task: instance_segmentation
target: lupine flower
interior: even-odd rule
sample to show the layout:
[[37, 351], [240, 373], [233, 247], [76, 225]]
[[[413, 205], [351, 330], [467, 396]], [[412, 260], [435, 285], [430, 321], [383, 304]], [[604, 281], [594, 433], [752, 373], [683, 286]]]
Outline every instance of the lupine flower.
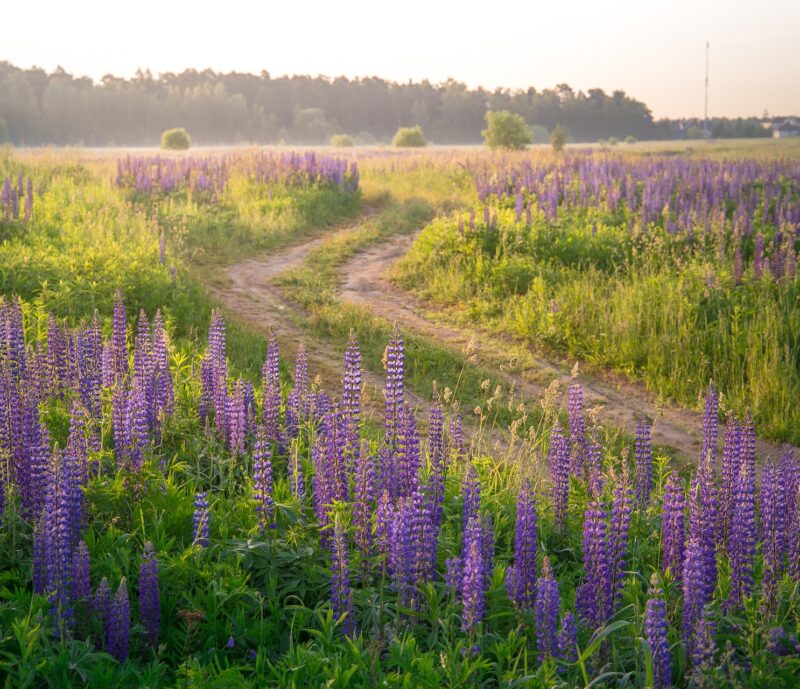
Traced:
[[683, 572], [685, 533], [685, 496], [683, 482], [677, 473], [672, 472], [666, 482], [663, 496], [662, 519], [662, 544], [663, 555], [662, 566], [665, 572], [668, 567], [675, 581], [681, 581]]
[[118, 384], [127, 375], [128, 369], [127, 340], [127, 333], [126, 312], [121, 291], [117, 290], [115, 293], [115, 300], [113, 312], [112, 347], [112, 369], [114, 377], [114, 381]]
[[109, 653], [119, 662], [124, 662], [128, 657], [128, 652], [130, 632], [130, 605], [126, 581], [123, 576], [116, 594], [111, 604], [109, 615], [105, 632], [106, 636], [106, 647]]
[[569, 387], [568, 403], [570, 436], [569, 443], [571, 454], [571, 462], [568, 472], [577, 476], [583, 475], [586, 458], [586, 426], [583, 411], [583, 390], [581, 384], [576, 382]]
[[656, 575], [652, 574], [645, 613], [645, 636], [650, 647], [653, 663], [654, 689], [663, 689], [672, 685], [671, 659], [667, 631], [666, 604]]
[[365, 447], [361, 446], [358, 451], [355, 462], [354, 490], [353, 505], [354, 539], [357, 546], [365, 556], [371, 553], [372, 547], [372, 509], [375, 491], [375, 464], [373, 456]]
[[341, 406], [343, 414], [345, 427], [345, 454], [349, 462], [353, 462], [359, 447], [360, 439], [361, 398], [362, 376], [361, 372], [362, 358], [355, 332], [351, 330], [344, 358], [344, 373]]
[[262, 533], [272, 522], [272, 509], [273, 505], [272, 490], [272, 471], [271, 454], [267, 440], [261, 426], [259, 426], [255, 441], [253, 452], [254, 490], [254, 496], [259, 523]]
[[558, 655], [557, 636], [557, 629], [560, 605], [560, 596], [558, 584], [553, 575], [549, 559], [546, 555], [543, 560], [542, 573], [536, 584], [536, 599], [535, 603], [537, 643], [540, 663], [548, 656], [554, 657]]
[[577, 631], [575, 617], [573, 613], [569, 611], [562, 616], [561, 626], [558, 636], [558, 652], [560, 657], [567, 662], [575, 662], [577, 659]]
[[734, 488], [741, 470], [742, 458], [742, 435], [740, 427], [735, 418], [731, 415], [728, 420], [725, 431], [724, 440], [722, 470], [720, 494], [720, 528], [722, 541], [727, 549], [731, 521], [733, 510], [733, 502]]
[[263, 403], [262, 410], [262, 420], [267, 440], [271, 443], [278, 443], [280, 439], [280, 420], [279, 416], [281, 396], [279, 374], [279, 352], [277, 340], [273, 332], [269, 334], [266, 358], [262, 370]]
[[392, 438], [397, 434], [399, 422], [404, 405], [404, 343], [398, 327], [395, 323], [391, 337], [384, 354], [384, 363], [386, 371], [385, 404], [386, 432], [388, 438]]
[[781, 480], [780, 470], [770, 463], [764, 466], [762, 474], [760, 507], [762, 511], [760, 515], [763, 544], [764, 566], [764, 574], [762, 585], [765, 600], [769, 606], [774, 602], [777, 586], [777, 582], [783, 570], [783, 560], [786, 547], [786, 502], [784, 498], [784, 485]]
[[701, 457], [701, 463], [705, 462], [709, 454], [712, 465], [716, 460], [716, 456], [718, 437], [718, 416], [719, 402], [717, 392], [712, 383], [708, 388], [705, 403], [703, 422], [703, 441]]
[[350, 636], [355, 630], [355, 621], [354, 617], [352, 591], [350, 585], [349, 556], [343, 528], [337, 516], [334, 525], [334, 533], [331, 552], [331, 593], [334, 615], [336, 619], [342, 619], [343, 632]]
[[510, 579], [510, 597], [515, 606], [520, 609], [532, 607], [535, 599], [536, 583], [537, 523], [537, 516], [533, 492], [529, 482], [525, 480], [519, 494], [517, 504], [514, 549], [514, 564], [509, 567], [508, 575]]
[[645, 417], [640, 417], [637, 423], [635, 447], [636, 479], [636, 503], [641, 508], [648, 504], [652, 487], [652, 461], [651, 438], [651, 424]]
[[83, 600], [88, 600], [91, 594], [90, 573], [90, 555], [87, 547], [84, 541], [80, 541], [77, 547], [73, 552], [72, 561], [71, 582], [72, 602], [76, 603]]
[[463, 505], [463, 515], [462, 524], [465, 531], [471, 519], [477, 518], [480, 506], [481, 494], [477, 471], [474, 465], [471, 465], [466, 474], [462, 485]]
[[159, 594], [158, 563], [155, 551], [151, 543], [147, 541], [145, 545], [140, 566], [139, 589], [139, 595], [140, 613], [147, 643], [155, 648], [158, 644], [160, 625], [160, 599]]
[[588, 622], [595, 628], [602, 626], [610, 615], [614, 594], [610, 559], [612, 552], [608, 545], [608, 529], [606, 521], [607, 509], [599, 497], [595, 497], [586, 509], [583, 531], [583, 545], [585, 580], [578, 595], [580, 604], [579, 611]]
[[481, 532], [480, 523], [478, 517], [472, 517], [464, 533], [463, 558], [463, 575], [461, 589], [461, 595], [463, 608], [461, 630], [470, 633], [474, 633], [483, 618], [485, 609], [485, 596], [486, 574], [484, 567], [484, 559], [481, 546]]
[[630, 519], [633, 500], [632, 491], [629, 483], [627, 465], [623, 462], [620, 474], [616, 481], [614, 488], [614, 496], [610, 518], [609, 531], [609, 565], [611, 569], [611, 584], [615, 599], [620, 596], [623, 582], [623, 577], [626, 560]]
[[553, 505], [556, 524], [559, 528], [563, 528], [566, 515], [569, 489], [570, 456], [569, 441], [562, 433], [560, 425], [557, 421], [551, 432], [549, 454], [549, 461], [553, 494]]
[[716, 629], [710, 610], [706, 607], [702, 612], [697, 625], [693, 642], [691, 645], [691, 652], [690, 656], [693, 669], [702, 672], [705, 668], [713, 666], [715, 657], [717, 652], [717, 647], [715, 639]]
[[729, 601], [733, 604], [741, 604], [744, 597], [750, 594], [753, 584], [753, 562], [755, 555], [755, 492], [754, 477], [749, 474], [747, 466], [743, 464], [734, 490], [734, 500], [729, 549], [729, 554], [731, 566], [731, 588]]
[[208, 544], [209, 524], [210, 516], [207, 492], [203, 491], [196, 494], [194, 503], [195, 509], [193, 517], [194, 536], [193, 543], [205, 548]]

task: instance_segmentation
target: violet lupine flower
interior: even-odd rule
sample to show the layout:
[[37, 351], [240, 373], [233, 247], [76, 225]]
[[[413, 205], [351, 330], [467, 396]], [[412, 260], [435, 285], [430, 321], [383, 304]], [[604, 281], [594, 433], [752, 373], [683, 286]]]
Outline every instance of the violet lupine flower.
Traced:
[[437, 392], [431, 405], [428, 429], [428, 459], [429, 471], [427, 489], [432, 512], [432, 524], [437, 534], [440, 526], [444, 496], [445, 449], [444, 434], [444, 419], [442, 407]]
[[703, 575], [702, 580], [704, 588], [701, 608], [711, 597], [716, 587], [717, 579], [717, 570], [716, 549], [718, 540], [717, 535], [719, 505], [714, 465], [711, 460], [711, 453], [708, 453], [704, 462], [698, 467], [690, 489], [689, 518], [689, 538], [696, 536], [702, 553], [703, 563]]
[[577, 661], [577, 627], [575, 617], [571, 611], [566, 611], [562, 617], [560, 630], [558, 636], [558, 651], [560, 658], [569, 663]]
[[262, 408], [262, 419], [267, 440], [272, 443], [280, 443], [280, 420], [279, 416], [281, 396], [279, 374], [279, 353], [277, 340], [274, 333], [270, 333], [265, 361], [262, 370], [263, 403]]
[[396, 323], [384, 355], [386, 374], [385, 397], [385, 418], [387, 438], [393, 439], [399, 430], [399, 424], [405, 404], [404, 399], [404, 344], [402, 336]]
[[462, 420], [461, 413], [457, 414], [451, 419], [448, 430], [448, 446], [455, 451], [455, 460], [459, 461], [464, 454], [463, 433]]
[[353, 508], [354, 538], [355, 544], [366, 557], [372, 552], [372, 507], [375, 495], [375, 463], [373, 455], [362, 445], [358, 449], [355, 461]]
[[653, 689], [663, 689], [672, 686], [672, 675], [670, 649], [667, 634], [666, 604], [663, 596], [663, 592], [658, 582], [657, 576], [653, 574], [650, 582], [644, 620], [645, 635], [651, 651], [653, 666]]
[[479, 517], [472, 517], [464, 534], [464, 542], [462, 550], [463, 572], [461, 587], [462, 608], [462, 631], [472, 634], [476, 631], [483, 618], [485, 610], [485, 598], [486, 572], [484, 566], [484, 558], [481, 545], [481, 530]]
[[463, 505], [463, 513], [462, 524], [465, 531], [469, 523], [473, 518], [477, 518], [480, 506], [481, 494], [477, 471], [474, 465], [471, 465], [466, 474], [462, 485]]
[[714, 665], [714, 661], [717, 651], [717, 647], [715, 638], [716, 632], [716, 627], [709, 608], [705, 607], [701, 613], [696, 628], [690, 654], [692, 668], [696, 671], [701, 671]]
[[106, 631], [109, 627], [111, 617], [112, 603], [110, 586], [107, 577], [103, 577], [96, 589], [91, 601], [91, 606], [93, 614], [99, 621], [102, 634], [100, 641], [104, 646], [107, 651], [108, 649], [106, 642]]
[[259, 524], [262, 534], [272, 523], [272, 517], [273, 499], [271, 451], [262, 428], [259, 426], [253, 449], [254, 495]]
[[537, 644], [540, 663], [547, 657], [556, 657], [558, 653], [558, 646], [557, 629], [560, 606], [560, 596], [558, 583], [554, 578], [549, 558], [545, 556], [543, 560], [542, 573], [536, 584], [536, 592], [535, 607]]
[[111, 344], [113, 377], [116, 384], [120, 384], [128, 372], [127, 333], [126, 312], [121, 290], [117, 289], [115, 293], [115, 299], [113, 311], [112, 333]]
[[636, 503], [638, 507], [643, 508], [649, 503], [650, 495], [652, 488], [652, 460], [651, 437], [651, 426], [649, 420], [641, 416], [637, 423], [635, 447], [636, 481]]
[[669, 570], [674, 580], [680, 582], [682, 578], [684, 558], [685, 532], [685, 512], [686, 502], [683, 482], [677, 473], [672, 472], [666, 482], [663, 495], [662, 518], [662, 549], [663, 553], [662, 566], [663, 572]]
[[341, 403], [345, 426], [345, 453], [348, 462], [352, 463], [358, 450], [360, 442], [361, 398], [362, 378], [362, 358], [355, 332], [351, 330], [344, 356], [344, 366], [343, 389]]
[[147, 642], [151, 646], [155, 648], [158, 644], [160, 625], [160, 605], [158, 571], [158, 561], [152, 544], [148, 541], [145, 545], [140, 566], [139, 589], [139, 596], [140, 614]]
[[611, 569], [611, 582], [614, 600], [620, 597], [623, 584], [623, 577], [627, 551], [629, 529], [633, 498], [628, 476], [627, 464], [623, 463], [620, 474], [615, 483], [609, 528], [609, 565]]
[[710, 455], [711, 463], [715, 463], [716, 459], [718, 436], [718, 424], [719, 402], [717, 392], [713, 384], [709, 384], [708, 390], [706, 394], [703, 421], [703, 440], [701, 456], [701, 465]]
[[517, 500], [514, 551], [514, 564], [510, 566], [508, 570], [510, 598], [518, 609], [530, 609], [534, 604], [536, 592], [537, 516], [533, 491], [529, 481], [524, 481]]
[[194, 531], [193, 544], [196, 544], [204, 548], [208, 546], [209, 524], [210, 519], [209, 504], [207, 492], [204, 491], [196, 493], [194, 504], [195, 508], [193, 516], [193, 527]]
[[388, 490], [383, 490], [380, 494], [377, 501], [375, 519], [375, 542], [378, 552], [383, 556], [382, 567], [385, 571], [390, 556], [391, 538], [394, 513], [394, 510]]
[[734, 491], [734, 499], [729, 548], [729, 555], [731, 567], [731, 588], [729, 602], [734, 605], [741, 605], [744, 598], [751, 594], [753, 583], [753, 567], [754, 563], [756, 538], [755, 529], [755, 492], [754, 477], [750, 475], [746, 465], [742, 465]]
[[130, 604], [128, 595], [126, 579], [123, 577], [111, 604], [109, 619], [105, 632], [106, 636], [106, 647], [109, 653], [119, 662], [125, 662], [128, 657], [128, 652], [130, 632]]
[[156, 393], [155, 394], [156, 416], [159, 420], [174, 411], [174, 389], [173, 380], [168, 361], [168, 337], [163, 317], [159, 309], [154, 319], [152, 344]]
[[571, 463], [567, 471], [573, 475], [579, 476], [583, 474], [586, 461], [586, 426], [583, 411], [583, 390], [581, 384], [576, 382], [569, 387], [568, 402], [570, 436], [569, 441], [571, 456]]
[[429, 552], [426, 541], [426, 533], [429, 522], [429, 515], [424, 496], [420, 490], [410, 496], [402, 497], [392, 516], [389, 541], [389, 569], [401, 603], [407, 607], [414, 608], [418, 607], [417, 588], [420, 583], [430, 580], [431, 576]]
[[309, 413], [308, 397], [308, 361], [304, 343], [301, 342], [297, 350], [294, 377], [294, 387], [287, 398], [286, 419], [286, 427], [290, 437], [294, 438], [298, 436], [300, 424], [306, 421]]
[[560, 530], [564, 526], [567, 510], [569, 487], [570, 457], [569, 442], [562, 432], [560, 425], [557, 421], [551, 432], [549, 454], [549, 461], [553, 494], [553, 505], [556, 524]]
[[607, 510], [599, 496], [595, 496], [586, 509], [583, 531], [583, 544], [585, 579], [578, 594], [580, 612], [593, 628], [600, 628], [609, 618], [614, 596], [614, 590], [611, 575], [610, 550], [608, 546], [608, 529], [606, 520]]
[[71, 592], [73, 605], [79, 601], [88, 600], [91, 594], [90, 573], [90, 555], [85, 542], [81, 540], [73, 553], [72, 560], [71, 583]]
[[239, 456], [244, 452], [247, 432], [247, 418], [244, 381], [240, 379], [233, 386], [232, 392], [228, 397], [226, 409], [226, 416], [228, 420], [228, 446], [234, 456]]
[[763, 543], [762, 547], [764, 559], [764, 574], [762, 582], [762, 589], [765, 601], [770, 606], [774, 603], [777, 590], [777, 583], [783, 571], [783, 560], [787, 542], [786, 535], [786, 501], [784, 497], [784, 485], [781, 479], [781, 473], [773, 464], [769, 463], [763, 467], [760, 500], [760, 517]]
[[722, 471], [720, 493], [720, 536], [727, 550], [728, 545], [730, 526], [733, 510], [733, 499], [735, 485], [741, 470], [742, 458], [742, 435], [740, 427], [736, 419], [731, 415], [728, 419], [724, 436]]
[[708, 593], [707, 570], [707, 558], [701, 536], [696, 534], [690, 536], [686, 546], [683, 569], [683, 630], [687, 648], [691, 649], [695, 633], [695, 629], [702, 615], [706, 604], [710, 598]]

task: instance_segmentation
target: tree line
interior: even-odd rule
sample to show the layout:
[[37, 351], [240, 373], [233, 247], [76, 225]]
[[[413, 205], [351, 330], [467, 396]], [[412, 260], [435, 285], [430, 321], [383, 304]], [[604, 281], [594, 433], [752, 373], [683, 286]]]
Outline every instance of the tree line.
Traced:
[[106, 74], [98, 83], [87, 77], [75, 77], [59, 67], [51, 74], [39, 68], [22, 69], [0, 61], [0, 141], [7, 140], [16, 145], [157, 145], [164, 129], [184, 126], [197, 144], [279, 143], [326, 144], [333, 134], [345, 133], [361, 144], [388, 142], [400, 126], [419, 125], [430, 142], [441, 144], [480, 143], [486, 111], [506, 110], [521, 115], [533, 130], [537, 142], [544, 142], [546, 134], [560, 125], [573, 141], [594, 141], [611, 137], [644, 139], [684, 137], [687, 129], [677, 122], [655, 121], [648, 106], [619, 90], [609, 94], [600, 89], [577, 92], [564, 83], [552, 89], [471, 89], [454, 79], [436, 85], [428, 81], [398, 83], [375, 77], [360, 78], [293, 76], [272, 77], [267, 71], [256, 74], [188, 70], [154, 76], [148, 71], [140, 71], [130, 80]]

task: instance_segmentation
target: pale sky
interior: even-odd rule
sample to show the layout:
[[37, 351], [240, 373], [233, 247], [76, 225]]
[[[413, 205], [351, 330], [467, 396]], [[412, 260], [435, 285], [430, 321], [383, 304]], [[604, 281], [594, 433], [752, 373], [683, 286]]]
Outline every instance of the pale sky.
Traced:
[[289, 74], [376, 76], [399, 81], [428, 79], [434, 83], [452, 77], [469, 85], [550, 88], [564, 81], [576, 89], [622, 89], [647, 104], [657, 117], [702, 116], [706, 40], [711, 43], [709, 116], [727, 116], [800, 114], [800, 0], [574, 0], [548, 1], [405, 0], [396, 3], [379, 0], [333, 0], [317, 2], [227, 0], [223, 2], [148, 0], [125, 3], [108, 0], [26, 0], [3, 3], [0, 57], [21, 67], [39, 66], [50, 72], [59, 64], [72, 73], [98, 78], [107, 73], [129, 77], [140, 67], [156, 73], [187, 68]]

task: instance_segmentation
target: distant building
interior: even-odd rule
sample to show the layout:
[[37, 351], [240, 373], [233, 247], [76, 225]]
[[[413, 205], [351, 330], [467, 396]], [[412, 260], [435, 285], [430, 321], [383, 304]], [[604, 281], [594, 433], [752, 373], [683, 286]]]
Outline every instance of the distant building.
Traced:
[[800, 136], [800, 121], [796, 118], [786, 118], [783, 122], [773, 125], [773, 137], [778, 138], [795, 137]]

